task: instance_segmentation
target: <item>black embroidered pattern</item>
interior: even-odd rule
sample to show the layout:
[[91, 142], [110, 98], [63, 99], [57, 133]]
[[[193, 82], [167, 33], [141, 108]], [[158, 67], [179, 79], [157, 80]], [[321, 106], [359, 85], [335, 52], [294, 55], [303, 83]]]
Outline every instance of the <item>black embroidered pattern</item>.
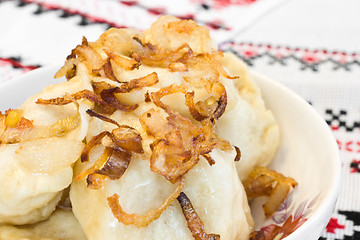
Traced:
[[346, 131], [347, 132], [351, 132], [359, 128], [360, 128], [360, 120], [358, 121], [354, 121], [350, 123], [345, 119], [347, 115], [347, 111], [342, 109], [339, 110], [335, 112], [335, 111], [331, 109], [327, 109], [325, 112], [326, 116], [325, 119], [326, 123], [330, 126], [332, 130], [337, 130], [342, 129]]
[[[104, 24], [106, 29], [113, 27], [122, 28], [126, 28], [127, 26], [118, 24], [109, 20], [90, 15], [85, 13], [80, 10], [74, 10], [62, 7], [61, 5], [52, 5], [39, 3], [35, 1], [29, 0], [17, 0], [18, 2], [17, 6], [22, 7], [26, 6], [30, 4], [35, 4], [38, 8], [33, 12], [36, 16], [50, 11], [61, 11], [60, 18], [66, 18], [76, 16], [80, 16], [81, 20], [78, 24], [81, 26], [86, 26], [92, 24]], [[151, 14], [158, 16], [163, 14], [172, 15], [166, 9], [160, 8], [152, 8], [142, 5], [136, 1], [118, 1], [118, 3], [123, 5], [127, 7], [135, 7], [143, 10]], [[205, 25], [210, 28], [214, 30], [220, 30], [218, 29], [226, 30], [230, 30], [231, 28], [218, 21], [202, 21], [196, 18], [195, 14], [187, 14], [183, 15], [174, 15], [181, 19], [189, 19], [194, 20], [201, 24]], [[3, 0], [1, 1], [7, 1]]]
[[350, 164], [351, 173], [360, 173], [360, 160], [355, 159], [354, 158]]
[[318, 50], [318, 49], [313, 50], [297, 48], [292, 48], [285, 46], [273, 46], [269, 44], [257, 44], [246, 42], [238, 42], [229, 41], [220, 44], [219, 48], [223, 51], [230, 51], [236, 55], [250, 66], [254, 66], [258, 59], [268, 58], [269, 59], [268, 63], [272, 65], [275, 64], [279, 64], [285, 67], [291, 60], [300, 63], [300, 69], [304, 71], [308, 69], [315, 72], [319, 71], [319, 67], [327, 63], [331, 63], [333, 67], [333, 70], [338, 70], [342, 69], [346, 71], [351, 71], [353, 67], [360, 67], [360, 52], [346, 53], [348, 52], [329, 51], [325, 49]]
[[10, 65], [15, 69], [22, 69], [27, 71], [29, 70], [33, 70], [40, 67], [42, 66], [38, 64], [32, 65], [28, 65], [23, 63], [23, 61], [21, 57], [0, 57], [0, 62], [3, 63]]
[[[340, 210], [339, 209], [338, 214], [345, 216], [346, 221], [350, 221], [354, 227], [360, 227], [360, 212], [352, 211], [346, 211]], [[348, 235], [344, 234], [341, 238], [332, 238], [320, 237], [319, 240], [356, 240], [360, 239], [360, 231], [358, 231], [354, 229], [354, 231], [352, 235]]]

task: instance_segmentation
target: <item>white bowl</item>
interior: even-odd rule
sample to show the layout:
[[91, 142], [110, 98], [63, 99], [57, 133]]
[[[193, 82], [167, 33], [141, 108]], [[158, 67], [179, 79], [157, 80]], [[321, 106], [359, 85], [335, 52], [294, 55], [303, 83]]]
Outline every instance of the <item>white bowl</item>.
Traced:
[[[278, 83], [257, 73], [251, 73], [260, 87], [267, 107], [271, 109], [280, 125], [281, 137], [280, 147], [276, 156], [270, 167], [286, 175], [294, 178], [299, 184], [297, 188], [274, 216], [269, 219], [264, 219], [262, 208], [263, 199], [257, 199], [251, 203], [252, 210], [257, 229], [273, 224], [282, 225], [285, 220], [291, 214], [299, 217], [303, 223], [297, 230], [284, 239], [289, 240], [305, 240], [318, 239], [329, 220], [334, 209], [340, 189], [341, 173], [340, 175], [341, 164], [339, 158], [338, 148], [330, 130], [324, 121], [312, 108], [308, 103], [294, 93]], [[19, 78], [7, 82], [0, 85], [0, 110], [3, 111], [9, 108], [15, 108], [19, 106], [30, 96], [38, 92], [44, 87], [65, 80], [61, 79], [54, 80], [53, 76], [59, 67], [54, 66], [35, 70]]]

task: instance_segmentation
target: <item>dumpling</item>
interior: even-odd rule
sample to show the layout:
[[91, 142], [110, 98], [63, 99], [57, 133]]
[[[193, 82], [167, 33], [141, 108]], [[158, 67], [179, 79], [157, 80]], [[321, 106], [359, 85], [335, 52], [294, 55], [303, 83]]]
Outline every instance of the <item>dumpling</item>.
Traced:
[[[71, 184], [73, 175], [72, 167], [79, 157], [84, 146], [83, 139], [87, 131], [87, 115], [81, 117], [80, 111], [75, 105], [59, 106], [49, 106], [36, 103], [37, 99], [44, 98], [52, 98], [76, 91], [86, 89], [87, 85], [80, 77], [75, 77], [70, 81], [58, 84], [46, 88], [41, 92], [29, 98], [19, 109], [9, 110], [1, 116], [1, 124], [0, 167], [0, 223], [25, 224], [33, 223], [47, 219], [54, 210], [62, 195], [62, 191]], [[81, 103], [89, 108], [92, 104]]]
[[[102, 190], [95, 190], [87, 187], [86, 178], [72, 183], [70, 193], [73, 211], [88, 239], [194, 239], [183, 214], [179, 203], [175, 200], [163, 211], [159, 218], [153, 221], [147, 226], [124, 225], [115, 218], [106, 199], [115, 193], [119, 195], [121, 205], [128, 214], [135, 213], [141, 215], [159, 207], [176, 188], [176, 184], [172, 184], [160, 175], [151, 171], [149, 160], [138, 154], [133, 156], [127, 169], [120, 179], [106, 182]], [[203, 157], [185, 176], [185, 185], [182, 191], [187, 195], [204, 224], [206, 232], [219, 234], [222, 239], [247, 239], [252, 229], [253, 223], [245, 192], [237, 174], [234, 162], [235, 151], [226, 152], [219, 150], [212, 150], [211, 157], [217, 162], [211, 167]], [[120, 123], [137, 128], [146, 143], [146, 134], [139, 125], [139, 110], [129, 114], [115, 112], [111, 118]], [[79, 174], [93, 165], [95, 160], [100, 156], [104, 149], [100, 146], [92, 150], [90, 161], [86, 163], [77, 162], [75, 169], [75, 175]], [[113, 127], [107, 123], [102, 123], [98, 120], [93, 120], [90, 125], [90, 129], [100, 129], [110, 131]], [[144, 149], [146, 156], [151, 151]]]
[[279, 144], [280, 134], [278, 124], [271, 111], [267, 109], [261, 95], [260, 91], [255, 83], [252, 79], [246, 65], [237, 57], [231, 53], [225, 53], [221, 62], [231, 75], [240, 77], [230, 82], [223, 82], [227, 88], [227, 92], [229, 96], [228, 106], [224, 114], [219, 120], [217, 124], [218, 134], [240, 148], [241, 150], [241, 161], [236, 162], [237, 171], [241, 180], [244, 181], [251, 171], [257, 166], [268, 166], [274, 157]]
[[[211, 48], [212, 43], [207, 31], [191, 21], [181, 21], [173, 17], [163, 16], [143, 33], [134, 31], [112, 29], [104, 33], [97, 42], [88, 44], [105, 59], [109, 59], [97, 76], [93, 74], [89, 76], [95, 91], [106, 102], [88, 113], [94, 117], [90, 122], [87, 140], [88, 147], [85, 158], [75, 164], [75, 178], [71, 186], [70, 196], [74, 213], [88, 239], [192, 239], [197, 236], [196, 226], [206, 235], [219, 236], [223, 239], [249, 239], [253, 224], [245, 192], [241, 183], [255, 166], [269, 164], [276, 150], [279, 136], [276, 122], [271, 112], [266, 109], [259, 91], [242, 63], [230, 54], [224, 54]], [[182, 201], [183, 194], [189, 199], [197, 214], [195, 218], [202, 222], [200, 228], [186, 215]], [[137, 133], [141, 143], [141, 151], [134, 150], [135, 138], [130, 152], [124, 151], [124, 141], [130, 136], [128, 132]], [[132, 51], [125, 53], [114, 39], [128, 39]], [[186, 36], [201, 36], [200, 40]], [[241, 160], [237, 162], [240, 152], [241, 148]]]
[[86, 240], [86, 238], [82, 232], [79, 224], [77, 220], [74, 216], [71, 211], [65, 210], [57, 210], [45, 221], [43, 221], [36, 224], [31, 224], [23, 226], [1, 225], [0, 228], [0, 239], [13, 240], [25, 239], [48, 240]]

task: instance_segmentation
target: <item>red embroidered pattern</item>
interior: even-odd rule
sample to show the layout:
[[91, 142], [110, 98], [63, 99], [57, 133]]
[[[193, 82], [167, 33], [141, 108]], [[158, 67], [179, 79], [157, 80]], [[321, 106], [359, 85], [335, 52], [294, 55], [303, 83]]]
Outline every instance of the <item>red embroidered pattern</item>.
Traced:
[[21, 59], [11, 58], [1, 58], [0, 56], [0, 67], [1, 67], [9, 65], [15, 68], [19, 68], [23, 70], [25, 72], [35, 69], [41, 66], [35, 65], [26, 65], [22, 63], [21, 64]]
[[206, 0], [192, 0], [192, 2], [198, 3], [204, 5], [202, 6], [207, 6], [204, 8], [209, 8], [220, 9], [233, 6], [248, 5], [255, 3], [258, 0], [214, 0], [210, 1]]
[[336, 229], [345, 229], [345, 225], [342, 225], [338, 223], [338, 219], [334, 218], [331, 218], [327, 226], [326, 227], [326, 231], [329, 233], [335, 233]]
[[[59, 10], [64, 13], [59, 17], [64, 17], [81, 16], [81, 21], [78, 25], [86, 25], [96, 23], [104, 24], [108, 27], [126, 28], [130, 26], [124, 25], [126, 24], [117, 23], [106, 18], [100, 17], [95, 14], [89, 14], [81, 10], [77, 9], [73, 9], [65, 7], [60, 4], [53, 4], [45, 3], [41, 1], [37, 0], [20, 0], [21, 4], [18, 6], [24, 6], [28, 4], [37, 4], [38, 8], [35, 14], [41, 14], [48, 11]], [[177, 15], [173, 15], [175, 16], [181, 19], [191, 19], [210, 28], [214, 30], [221, 30], [219, 29], [230, 31], [231, 27], [225, 25], [222, 20], [216, 19], [209, 21], [204, 21], [197, 19], [195, 14], [191, 14]], [[119, 3], [127, 7], [136, 7], [143, 10], [149, 14], [158, 16], [163, 14], [172, 15], [172, 14], [162, 7], [149, 7], [145, 6], [136, 1], [119, 1]]]

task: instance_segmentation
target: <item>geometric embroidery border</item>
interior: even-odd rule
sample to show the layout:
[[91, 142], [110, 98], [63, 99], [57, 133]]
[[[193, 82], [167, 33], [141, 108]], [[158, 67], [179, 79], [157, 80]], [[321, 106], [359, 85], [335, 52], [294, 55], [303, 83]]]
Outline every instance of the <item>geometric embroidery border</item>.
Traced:
[[294, 60], [300, 64], [300, 69], [303, 70], [309, 69], [316, 72], [320, 70], [320, 66], [326, 63], [331, 63], [333, 67], [333, 70], [338, 70], [342, 69], [350, 72], [355, 67], [360, 67], [360, 52], [330, 51], [326, 49], [293, 48], [285, 46], [274, 46], [270, 44], [257, 44], [250, 42], [237, 42], [229, 41], [220, 44], [219, 47], [221, 51], [229, 51], [235, 54], [250, 66], [254, 66], [257, 60], [265, 57], [269, 59], [269, 64], [279, 64], [285, 66], [288, 64], [289, 60]]

